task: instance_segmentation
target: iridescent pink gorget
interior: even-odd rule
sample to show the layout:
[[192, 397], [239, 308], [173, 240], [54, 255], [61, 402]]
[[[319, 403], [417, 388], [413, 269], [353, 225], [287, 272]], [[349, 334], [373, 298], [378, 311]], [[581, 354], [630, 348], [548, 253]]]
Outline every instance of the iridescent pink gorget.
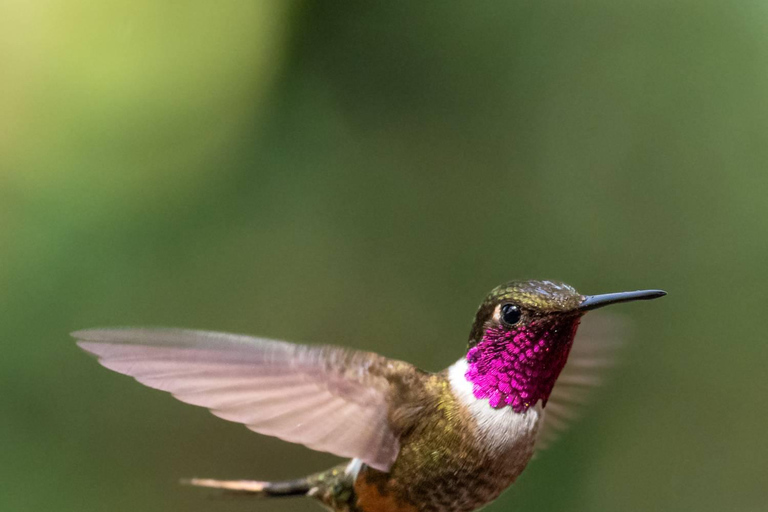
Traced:
[[473, 384], [473, 395], [479, 399], [488, 399], [491, 406], [495, 408], [511, 406], [515, 412], [523, 412], [541, 400], [546, 403], [558, 376], [566, 363], [581, 316], [575, 314], [571, 322], [541, 320], [532, 322], [518, 329], [498, 327], [488, 328], [479, 342], [469, 350], [467, 355], [468, 367], [465, 378]]

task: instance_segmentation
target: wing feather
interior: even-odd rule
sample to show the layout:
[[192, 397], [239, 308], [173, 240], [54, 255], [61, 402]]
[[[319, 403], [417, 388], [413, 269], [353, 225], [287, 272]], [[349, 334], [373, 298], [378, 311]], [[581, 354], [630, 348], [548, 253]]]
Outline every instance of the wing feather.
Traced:
[[608, 370], [614, 365], [626, 334], [626, 321], [611, 314], [599, 313], [591, 313], [583, 319], [567, 361], [555, 385], [544, 409], [544, 417], [536, 449], [547, 448], [575, 421], [579, 418], [583, 409], [591, 400], [594, 389], [600, 386]]
[[169, 392], [181, 401], [210, 409], [213, 414], [224, 419], [245, 424], [251, 430], [345, 457], [359, 458], [372, 467], [387, 471], [399, 452], [397, 430], [389, 421], [389, 410], [396, 397], [393, 386], [405, 373], [420, 372], [405, 362], [389, 360], [379, 355], [328, 346], [312, 347], [239, 335], [185, 330], [155, 329], [108, 329], [73, 332], [80, 347], [96, 356], [102, 365], [117, 372], [129, 375], [149, 387]]

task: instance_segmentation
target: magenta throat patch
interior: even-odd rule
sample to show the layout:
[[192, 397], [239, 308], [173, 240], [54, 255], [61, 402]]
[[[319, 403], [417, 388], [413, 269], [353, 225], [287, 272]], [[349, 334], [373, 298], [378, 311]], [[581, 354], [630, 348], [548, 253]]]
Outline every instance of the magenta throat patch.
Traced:
[[465, 376], [473, 385], [473, 395], [479, 399], [487, 398], [494, 409], [509, 406], [516, 412], [523, 412], [541, 400], [546, 403], [556, 380], [566, 362], [581, 317], [574, 317], [571, 321], [545, 319], [534, 321], [517, 329], [496, 327], [486, 329], [479, 343], [470, 349], [467, 354], [468, 368]]

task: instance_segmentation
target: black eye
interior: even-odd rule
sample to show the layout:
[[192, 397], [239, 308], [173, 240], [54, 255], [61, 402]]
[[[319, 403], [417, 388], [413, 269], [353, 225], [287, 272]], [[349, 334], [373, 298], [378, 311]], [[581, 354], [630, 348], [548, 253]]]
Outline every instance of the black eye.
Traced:
[[521, 316], [521, 312], [518, 307], [512, 304], [504, 304], [501, 308], [501, 318], [504, 323], [511, 326], [519, 322]]

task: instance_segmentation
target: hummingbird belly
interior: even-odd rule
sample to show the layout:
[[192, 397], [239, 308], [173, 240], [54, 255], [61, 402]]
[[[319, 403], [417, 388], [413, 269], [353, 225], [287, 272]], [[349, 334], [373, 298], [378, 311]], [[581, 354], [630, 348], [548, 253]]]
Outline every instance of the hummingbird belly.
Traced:
[[[458, 392], [448, 372], [435, 376], [428, 384], [432, 396], [421, 420], [401, 438], [400, 454], [388, 473], [364, 465], [354, 480], [355, 503], [353, 510], [364, 512], [470, 512], [492, 501], [517, 478], [532, 457], [538, 429], [539, 409], [533, 409], [524, 415], [500, 410], [489, 414], [487, 401], [483, 400], [482, 409], [467, 401], [478, 400]], [[477, 410], [483, 410], [482, 416], [478, 415]]]

